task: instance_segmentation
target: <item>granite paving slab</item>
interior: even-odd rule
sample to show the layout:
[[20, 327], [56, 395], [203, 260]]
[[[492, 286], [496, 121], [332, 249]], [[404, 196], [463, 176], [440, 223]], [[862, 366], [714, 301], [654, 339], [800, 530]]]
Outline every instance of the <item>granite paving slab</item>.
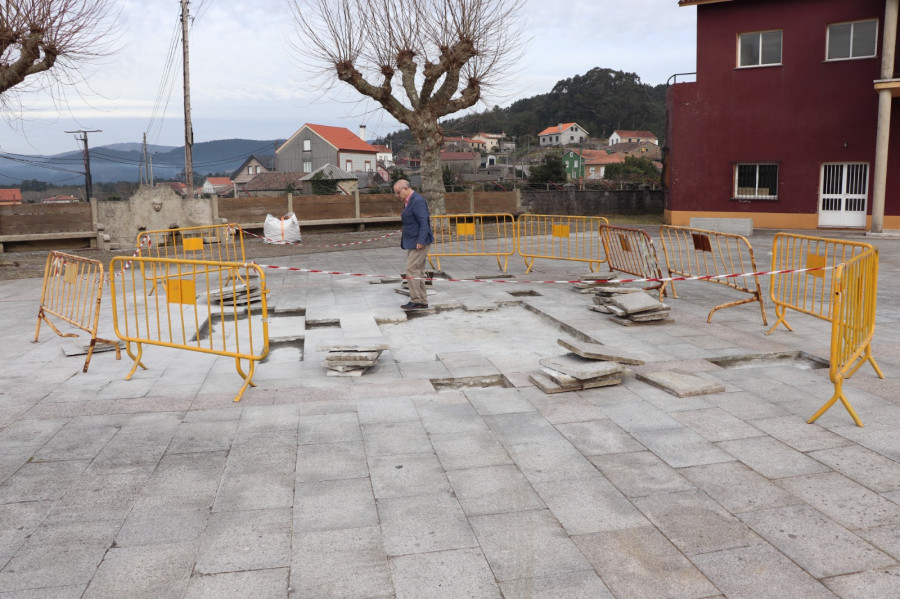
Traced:
[[454, 599], [460, 597], [495, 598], [500, 599], [501, 594], [490, 568], [480, 549], [474, 548], [461, 549], [391, 557], [390, 564], [396, 599], [418, 599], [425, 597], [436, 599]]
[[724, 385], [681, 370], [673, 369], [644, 373], [637, 373], [637, 378], [679, 397], [686, 397], [724, 392], [726, 390]]
[[579, 380], [587, 380], [616, 374], [623, 371], [624, 367], [619, 363], [611, 361], [599, 361], [580, 357], [572, 353], [568, 354], [541, 359], [539, 365], [557, 371]]
[[643, 360], [625, 352], [602, 344], [585, 342], [572, 338], [559, 338], [558, 344], [580, 357], [604, 361], [612, 361], [623, 364], [636, 365], [641, 365], [645, 363]]

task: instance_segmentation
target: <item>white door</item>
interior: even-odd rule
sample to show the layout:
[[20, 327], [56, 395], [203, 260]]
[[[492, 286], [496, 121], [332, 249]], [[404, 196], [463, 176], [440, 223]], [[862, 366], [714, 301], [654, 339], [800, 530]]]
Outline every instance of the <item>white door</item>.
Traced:
[[819, 227], [856, 227], [865, 228], [866, 218], [868, 187], [868, 163], [827, 163], [822, 165], [820, 176]]

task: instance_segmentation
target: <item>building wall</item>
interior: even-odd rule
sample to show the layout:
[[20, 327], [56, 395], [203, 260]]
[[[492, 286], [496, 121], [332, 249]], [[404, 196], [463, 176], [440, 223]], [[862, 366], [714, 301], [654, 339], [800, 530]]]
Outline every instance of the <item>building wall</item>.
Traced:
[[[336, 166], [344, 170], [351, 172], [358, 171], [362, 172], [366, 171], [365, 164], [368, 160], [369, 164], [369, 171], [374, 171], [377, 163], [376, 159], [377, 154], [373, 153], [339, 152], [339, 163], [332, 163]], [[352, 161], [352, 168], [347, 169], [347, 161]]]
[[[335, 148], [310, 129], [305, 126], [298, 134], [281, 146], [276, 153], [277, 172], [303, 172], [308, 173], [328, 163], [344, 168], [337, 164], [338, 158], [338, 153]], [[306, 140], [310, 142], [310, 151], [304, 151], [303, 147]], [[305, 162], [312, 162], [312, 167], [306, 171], [303, 167]]]
[[[878, 99], [872, 84], [880, 75], [884, 0], [754, 0], [698, 5], [697, 81], [672, 85], [668, 92], [669, 128], [667, 134], [669, 188], [666, 207], [670, 214], [694, 211], [733, 213], [803, 214], [803, 222], [813, 222], [818, 210], [820, 164], [828, 162], [865, 162], [869, 164], [869, 198], [867, 204], [870, 212]], [[825, 62], [827, 24], [867, 18], [880, 19], [876, 58]], [[733, 200], [733, 164], [776, 162], [779, 166], [778, 200]], [[782, 65], [737, 69], [737, 38], [740, 33], [782, 29]], [[892, 124], [886, 214], [900, 214], [900, 202], [896, 190], [900, 190], [900, 115], [895, 114]]]

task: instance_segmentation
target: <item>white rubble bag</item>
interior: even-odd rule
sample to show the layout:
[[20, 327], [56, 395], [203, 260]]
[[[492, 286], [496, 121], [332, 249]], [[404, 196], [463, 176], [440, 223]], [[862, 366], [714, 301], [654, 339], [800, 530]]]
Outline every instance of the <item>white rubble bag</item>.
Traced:
[[295, 214], [292, 212], [280, 218], [267, 214], [264, 224], [264, 243], [276, 244], [297, 243], [301, 242], [301, 236], [299, 222]]

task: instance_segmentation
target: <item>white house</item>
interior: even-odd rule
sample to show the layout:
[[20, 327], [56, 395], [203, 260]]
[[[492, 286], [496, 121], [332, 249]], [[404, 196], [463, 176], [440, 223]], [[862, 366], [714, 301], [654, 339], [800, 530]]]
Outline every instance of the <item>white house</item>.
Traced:
[[658, 145], [658, 139], [656, 135], [649, 131], [625, 130], [615, 130], [609, 139], [609, 146], [621, 143], [626, 143], [649, 142]]
[[587, 131], [576, 123], [561, 123], [555, 126], [549, 127], [539, 133], [540, 146], [562, 146], [584, 142], [588, 139], [589, 135]]

